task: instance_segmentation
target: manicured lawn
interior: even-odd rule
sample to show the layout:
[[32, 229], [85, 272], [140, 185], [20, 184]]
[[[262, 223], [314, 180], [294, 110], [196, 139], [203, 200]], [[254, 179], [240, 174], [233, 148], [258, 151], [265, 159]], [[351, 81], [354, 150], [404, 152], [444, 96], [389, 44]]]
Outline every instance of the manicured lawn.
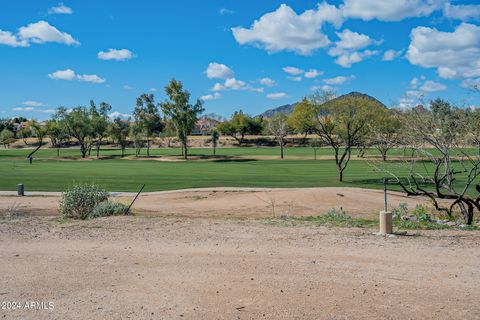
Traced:
[[[367, 161], [351, 161], [345, 173], [345, 180], [342, 184], [337, 181], [337, 172], [333, 160], [308, 160], [289, 158], [283, 160], [267, 159], [254, 159], [259, 155], [276, 155], [278, 148], [225, 148], [219, 150], [218, 155], [241, 156], [241, 158], [210, 160], [191, 160], [184, 162], [165, 162], [154, 160], [133, 160], [116, 158], [95, 160], [78, 160], [78, 149], [63, 149], [62, 155], [72, 157], [71, 161], [51, 159], [57, 155], [54, 149], [41, 149], [35, 157], [33, 164], [29, 165], [24, 157], [29, 150], [0, 150], [0, 190], [15, 190], [17, 183], [24, 183], [27, 190], [54, 191], [61, 191], [74, 182], [93, 182], [103, 185], [110, 191], [135, 191], [145, 182], [147, 191], [169, 190], [185, 188], [206, 187], [318, 187], [351, 186], [367, 188], [381, 188], [382, 173], [374, 172]], [[288, 148], [287, 155], [309, 155], [311, 148]], [[154, 155], [178, 155], [178, 149], [151, 149]], [[210, 149], [192, 149], [192, 155], [209, 155]], [[119, 150], [102, 150], [102, 155], [119, 155]], [[322, 154], [329, 154], [330, 149], [322, 149]], [[402, 175], [404, 169], [397, 169], [396, 174]], [[391, 189], [398, 189], [394, 185]]]

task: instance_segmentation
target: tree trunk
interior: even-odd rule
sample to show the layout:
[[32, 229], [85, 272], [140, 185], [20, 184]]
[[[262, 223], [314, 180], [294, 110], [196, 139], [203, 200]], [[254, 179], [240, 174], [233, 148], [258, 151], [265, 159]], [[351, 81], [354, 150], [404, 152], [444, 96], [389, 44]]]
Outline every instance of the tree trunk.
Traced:
[[184, 146], [184, 159], [187, 160], [188, 156], [188, 150], [187, 141], [185, 141], [183, 142]]
[[150, 140], [148, 134], [147, 136], [147, 157], [151, 156], [150, 155]]
[[381, 152], [382, 156], [382, 160], [385, 162], [387, 158], [387, 153], [384, 151]]
[[57, 147], [57, 157], [59, 157], [59, 153], [60, 149], [61, 148]]
[[284, 148], [283, 141], [280, 141], [281, 156], [281, 159], [284, 159]]
[[96, 149], [96, 157], [99, 158], [100, 143], [101, 142], [97, 142]]
[[338, 168], [339, 176], [338, 178], [339, 182], [343, 182], [343, 169]]
[[312, 149], [314, 150], [314, 160], [317, 160], [317, 152], [316, 148]]
[[124, 145], [123, 147], [122, 145], [121, 150], [122, 154], [121, 155], [122, 159], [124, 157], [125, 149]]

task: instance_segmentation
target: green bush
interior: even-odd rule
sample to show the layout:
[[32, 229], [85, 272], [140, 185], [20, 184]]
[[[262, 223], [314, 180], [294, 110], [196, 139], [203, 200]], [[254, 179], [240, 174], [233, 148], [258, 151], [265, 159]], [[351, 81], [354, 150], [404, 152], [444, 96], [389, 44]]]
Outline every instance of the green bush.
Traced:
[[98, 204], [92, 211], [90, 215], [91, 218], [118, 215], [124, 215], [128, 214], [128, 206], [122, 203], [115, 202], [108, 200], [107, 200]]
[[392, 211], [392, 215], [393, 219], [400, 219], [404, 216], [408, 216], [409, 210], [408, 212], [408, 207], [406, 203], [400, 203], [398, 207], [393, 209]]
[[75, 184], [62, 193], [60, 204], [60, 209], [63, 216], [68, 218], [83, 219], [88, 219], [96, 206], [100, 203], [107, 200], [109, 195], [106, 190], [94, 184]]
[[343, 210], [343, 208], [340, 208], [340, 210], [338, 210], [334, 208], [331, 208], [325, 215], [325, 217], [331, 220], [340, 221], [352, 220], [351, 219], [353, 218], [347, 214], [346, 211]]
[[419, 221], [424, 222], [430, 222], [431, 220], [431, 218], [427, 211], [427, 210], [423, 205], [417, 204], [414, 211], [412, 211], [412, 214], [417, 217]]

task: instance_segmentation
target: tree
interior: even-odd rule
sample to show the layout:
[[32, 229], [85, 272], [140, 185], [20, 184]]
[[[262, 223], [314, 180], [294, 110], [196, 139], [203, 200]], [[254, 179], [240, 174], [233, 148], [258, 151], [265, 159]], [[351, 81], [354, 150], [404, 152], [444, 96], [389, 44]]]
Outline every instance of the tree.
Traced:
[[284, 140], [288, 133], [287, 116], [282, 113], [276, 113], [272, 118], [268, 120], [267, 125], [268, 132], [274, 136], [278, 143], [280, 147], [280, 156], [282, 160], [284, 157], [284, 146], [285, 142]]
[[165, 124], [164, 128], [160, 135], [161, 139], [165, 142], [166, 142], [167, 147], [170, 148], [171, 146], [172, 140], [175, 138], [176, 134], [176, 130], [174, 125], [173, 122], [169, 121], [166, 121]]
[[130, 133], [129, 131], [130, 138], [133, 142], [135, 149], [135, 154], [137, 158], [140, 154], [141, 150], [143, 146], [143, 138], [142, 133], [143, 135], [143, 127], [138, 122], [134, 122], [130, 127]]
[[47, 134], [47, 130], [46, 126], [40, 123], [33, 119], [30, 123], [31, 130], [33, 135], [37, 138], [38, 145], [37, 148], [30, 152], [27, 158], [29, 158], [42, 147], [44, 138]]
[[305, 97], [302, 101], [295, 106], [292, 112], [288, 117], [288, 126], [296, 132], [303, 135], [303, 144], [305, 144], [306, 139], [307, 135], [313, 132], [316, 124], [315, 117], [316, 119], [317, 110], [316, 106], [312, 103]]
[[258, 118], [256, 119], [249, 116], [245, 114], [240, 110], [239, 112], [235, 112], [232, 117], [231, 120], [222, 122], [217, 125], [217, 128], [222, 134], [227, 135], [233, 138], [241, 145], [242, 145], [247, 134], [255, 135], [261, 133], [263, 128], [262, 125], [262, 119]]
[[5, 149], [12, 143], [16, 141], [15, 140], [13, 132], [6, 128], [4, 128], [0, 133], [0, 143], [3, 144]]
[[130, 126], [128, 121], [123, 121], [120, 117], [116, 117], [110, 125], [109, 128], [109, 132], [112, 138], [117, 142], [121, 149], [122, 155], [120, 156], [124, 157], [125, 153], [125, 149], [127, 145], [128, 141], [127, 138], [130, 132]]
[[68, 136], [66, 132], [66, 130], [63, 126], [61, 122], [55, 119], [51, 119], [46, 122], [46, 133], [47, 135], [50, 139], [52, 147], [56, 148], [57, 150], [57, 157], [59, 157], [60, 149], [64, 142], [68, 140]]
[[154, 94], [143, 94], [136, 99], [136, 106], [133, 113], [134, 118], [137, 125], [141, 126], [146, 136], [147, 142], [147, 156], [150, 156], [150, 139], [153, 133], [160, 133], [162, 130], [162, 125], [161, 118], [158, 111], [158, 106], [154, 103]]
[[215, 158], [216, 154], [216, 150], [218, 143], [218, 142], [220, 135], [217, 129], [213, 128], [211, 131], [211, 138], [213, 150], [213, 155]]
[[68, 135], [75, 139], [79, 143], [80, 147], [80, 151], [83, 159], [85, 158], [90, 148], [93, 141], [94, 132], [91, 115], [87, 108], [82, 106], [74, 107], [73, 110], [69, 112], [63, 107], [58, 109], [56, 115], [55, 113], [55, 118], [62, 122], [66, 129]]
[[168, 98], [166, 101], [161, 104], [162, 111], [174, 125], [177, 135], [182, 144], [182, 152], [184, 159], [188, 159], [188, 135], [191, 134], [200, 113], [204, 111], [202, 102], [199, 98], [194, 105], [189, 103], [190, 97], [190, 93], [183, 89], [183, 83], [172, 78], [168, 86], [165, 87], [165, 91]]
[[90, 110], [92, 126], [92, 131], [94, 142], [96, 146], [96, 157], [99, 157], [100, 146], [104, 138], [107, 137], [109, 122], [108, 112], [113, 108], [107, 102], [101, 102], [98, 109], [93, 100], [90, 100]]
[[32, 136], [32, 131], [30, 127], [31, 126], [22, 126], [20, 130], [18, 130], [17, 135], [19, 137], [23, 139], [24, 144], [28, 146], [28, 141], [27, 139]]
[[480, 110], [479, 108], [475, 108], [474, 110], [467, 109], [466, 112], [466, 123], [465, 123], [468, 128], [467, 133], [467, 141], [477, 147], [479, 156], [480, 154]]
[[439, 99], [430, 102], [430, 110], [420, 112], [417, 108], [408, 112], [403, 118], [405, 127], [409, 128], [408, 143], [415, 152], [415, 157], [405, 163], [408, 175], [400, 175], [391, 169], [381, 169], [391, 175], [408, 196], [425, 196], [429, 198], [436, 209], [452, 216], [454, 208], [458, 208], [466, 224], [472, 224], [475, 210], [480, 212], [480, 185], [477, 180], [480, 175], [480, 156], [473, 156], [464, 150], [465, 137], [468, 127], [465, 127], [468, 114], [463, 110], [453, 106], [446, 101]]
[[352, 147], [358, 145], [361, 140], [368, 131], [368, 125], [372, 119], [372, 115], [385, 108], [380, 103], [362, 96], [353, 95], [332, 99], [329, 92], [325, 92], [311, 98], [311, 102], [315, 104], [318, 109], [316, 120], [316, 126], [314, 130], [321, 139], [334, 150], [335, 163], [338, 173], [338, 181], [343, 182], [344, 171], [347, 167], [351, 157]]
[[370, 135], [369, 139], [372, 146], [376, 148], [380, 152], [383, 161], [386, 161], [387, 156], [387, 152], [391, 149], [400, 145], [402, 141], [402, 131], [403, 127], [401, 122], [400, 115], [395, 113], [395, 111], [384, 109], [373, 115], [372, 122], [369, 123]]

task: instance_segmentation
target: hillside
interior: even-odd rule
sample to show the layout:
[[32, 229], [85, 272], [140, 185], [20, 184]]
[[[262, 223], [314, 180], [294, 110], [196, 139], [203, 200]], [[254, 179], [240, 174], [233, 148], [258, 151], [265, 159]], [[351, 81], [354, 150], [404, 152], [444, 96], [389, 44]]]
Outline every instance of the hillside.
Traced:
[[[288, 114], [292, 112], [297, 103], [292, 103], [294, 104], [288, 104], [273, 108], [267, 110], [261, 114], [257, 115], [266, 118], [270, 118], [274, 116], [275, 114], [280, 113]], [[339, 96], [333, 100], [340, 100], [349, 98], [354, 97], [365, 98], [373, 101], [380, 104], [385, 107], [386, 107], [384, 104], [377, 99], [367, 94], [362, 93], [358, 92], [350, 92], [350, 93]]]

